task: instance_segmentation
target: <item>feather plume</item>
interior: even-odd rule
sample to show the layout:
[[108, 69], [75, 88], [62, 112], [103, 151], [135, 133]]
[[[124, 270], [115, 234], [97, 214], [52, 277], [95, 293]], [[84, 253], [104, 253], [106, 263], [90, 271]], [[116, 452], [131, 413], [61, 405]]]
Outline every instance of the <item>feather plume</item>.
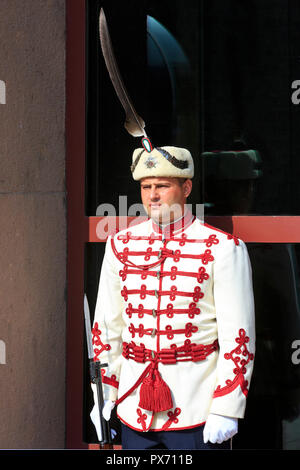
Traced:
[[137, 137], [142, 136], [147, 137], [145, 130], [144, 131], [145, 124], [144, 120], [138, 115], [134, 107], [123, 82], [115, 57], [109, 33], [106, 18], [103, 9], [101, 8], [99, 19], [99, 31], [101, 48], [109, 75], [115, 89], [117, 95], [126, 113], [126, 118], [124, 126], [131, 136]]

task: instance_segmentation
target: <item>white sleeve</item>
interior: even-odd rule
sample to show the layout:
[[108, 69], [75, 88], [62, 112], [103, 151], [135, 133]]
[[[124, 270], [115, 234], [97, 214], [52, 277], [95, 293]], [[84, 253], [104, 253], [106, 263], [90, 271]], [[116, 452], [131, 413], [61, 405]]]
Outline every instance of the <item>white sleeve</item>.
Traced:
[[[122, 317], [122, 313], [124, 306], [124, 301], [121, 295], [120, 280], [117, 265], [117, 261], [111, 247], [111, 237], [109, 237], [106, 244], [106, 248], [101, 270], [94, 320], [92, 329], [94, 353], [94, 359], [98, 359], [102, 363], [108, 363], [108, 367], [104, 368], [104, 374], [102, 377], [104, 399], [114, 401], [117, 399], [122, 353], [122, 332], [125, 325]], [[93, 390], [95, 393], [95, 386]]]
[[255, 317], [251, 266], [246, 246], [244, 242], [238, 239], [230, 239], [220, 246], [214, 267], [214, 293], [219, 345], [219, 356], [217, 366], [217, 382], [210, 409], [210, 413], [243, 419], [246, 405], [246, 400], [253, 368], [255, 348]]

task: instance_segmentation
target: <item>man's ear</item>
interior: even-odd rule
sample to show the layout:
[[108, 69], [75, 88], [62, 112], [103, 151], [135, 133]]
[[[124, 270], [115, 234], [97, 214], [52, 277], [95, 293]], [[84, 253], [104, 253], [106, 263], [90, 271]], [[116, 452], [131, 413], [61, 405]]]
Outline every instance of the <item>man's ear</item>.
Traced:
[[187, 179], [183, 184], [183, 192], [185, 197], [188, 197], [190, 194], [192, 190], [192, 181], [191, 179]]

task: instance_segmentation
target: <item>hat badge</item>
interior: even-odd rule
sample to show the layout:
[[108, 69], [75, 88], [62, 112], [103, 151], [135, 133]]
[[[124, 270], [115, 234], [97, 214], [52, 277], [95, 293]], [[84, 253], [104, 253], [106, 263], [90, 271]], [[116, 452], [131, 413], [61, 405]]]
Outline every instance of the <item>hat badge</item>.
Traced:
[[150, 154], [145, 162], [145, 164], [148, 169], [155, 168], [158, 163], [157, 159], [151, 155]]

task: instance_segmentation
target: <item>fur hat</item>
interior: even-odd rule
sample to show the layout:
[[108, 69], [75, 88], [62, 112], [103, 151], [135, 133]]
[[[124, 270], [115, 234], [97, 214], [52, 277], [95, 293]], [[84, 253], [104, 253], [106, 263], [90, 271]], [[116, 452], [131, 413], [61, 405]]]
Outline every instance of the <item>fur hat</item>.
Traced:
[[168, 177], [193, 178], [194, 174], [194, 166], [192, 157], [190, 153], [187, 149], [169, 146], [164, 147], [156, 147], [151, 152], [147, 152], [144, 148], [138, 148], [133, 152], [131, 170], [133, 179], [137, 181], [147, 177]]

